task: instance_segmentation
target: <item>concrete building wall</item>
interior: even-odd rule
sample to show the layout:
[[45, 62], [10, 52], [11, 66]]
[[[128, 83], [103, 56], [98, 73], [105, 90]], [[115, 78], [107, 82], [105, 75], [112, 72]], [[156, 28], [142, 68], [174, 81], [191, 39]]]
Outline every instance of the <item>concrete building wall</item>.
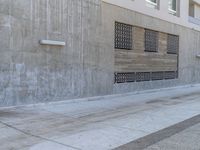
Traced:
[[[138, 12], [145, 15], [150, 16], [173, 23], [195, 29], [200, 30], [200, 26], [193, 23], [188, 22], [189, 8], [189, 2], [190, 0], [177, 0], [178, 4], [178, 9], [177, 7], [178, 12], [178, 16], [175, 16], [169, 13], [168, 8], [168, 0], [159, 0], [159, 5], [158, 9], [151, 8], [146, 6], [146, 0], [103, 0], [104, 2], [112, 4], [117, 6]], [[191, 0], [193, 1], [194, 1], [199, 4], [199, 0]]]
[[[114, 5], [107, 3], [103, 3], [102, 7], [103, 19], [103, 25], [104, 25], [103, 29], [105, 30], [104, 35], [107, 39], [108, 44], [111, 44], [106, 48], [113, 53], [115, 52], [114, 45], [114, 25], [115, 21], [116, 21], [128, 24], [139, 27], [141, 27], [158, 31], [171, 34], [179, 35], [179, 41], [180, 39], [179, 48], [179, 62], [178, 60], [179, 66], [178, 68], [179, 72], [179, 79], [170, 80], [156, 81], [138, 82], [130, 83], [114, 84], [113, 89], [113, 93], [121, 93], [134, 91], [139, 90], [159, 88], [173, 86], [188, 84], [196, 83], [200, 83], [200, 59], [196, 58], [196, 55], [200, 53], [200, 32], [189, 28], [172, 23], [159, 19], [142, 14], [131, 10]], [[114, 54], [112, 59], [114, 61]]]
[[[22, 105], [26, 104], [64, 100], [75, 98], [130, 92], [140, 90], [173, 86], [200, 82], [200, 61], [196, 56], [200, 51], [200, 34], [198, 31], [146, 15], [97, 0], [4, 0], [0, 2], [0, 102], [0, 106]], [[176, 34], [180, 36], [179, 71], [179, 79], [158, 81], [152, 81], [136, 83], [114, 84], [115, 61], [114, 40], [114, 21], [125, 23], [166, 33]], [[66, 46], [58, 46], [40, 45], [39, 40], [45, 39], [61, 41], [66, 42]]]
[[[101, 32], [101, 0], [2, 0], [0, 2], [0, 90], [0, 106], [20, 105], [24, 104], [62, 100], [73, 98], [110, 94], [112, 90], [110, 67], [106, 53], [102, 47]], [[38, 41], [44, 39], [62, 41], [66, 41], [66, 46], [56, 46], [40, 45]]]

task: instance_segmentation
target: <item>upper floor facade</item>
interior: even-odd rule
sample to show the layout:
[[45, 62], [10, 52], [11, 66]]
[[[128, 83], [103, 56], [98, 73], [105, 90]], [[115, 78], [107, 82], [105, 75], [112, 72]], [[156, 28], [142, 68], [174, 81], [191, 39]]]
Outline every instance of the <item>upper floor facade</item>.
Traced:
[[131, 10], [150, 16], [164, 20], [168, 22], [174, 23], [179, 25], [188, 27], [200, 31], [200, 0], [102, 0], [105, 2], [125, 8]]

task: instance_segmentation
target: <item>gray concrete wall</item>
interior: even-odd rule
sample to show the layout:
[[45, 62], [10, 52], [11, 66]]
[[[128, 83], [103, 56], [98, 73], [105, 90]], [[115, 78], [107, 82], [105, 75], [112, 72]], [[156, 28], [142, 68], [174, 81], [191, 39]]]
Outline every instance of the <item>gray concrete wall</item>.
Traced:
[[[20, 105], [24, 104], [62, 100], [73, 98], [110, 94], [113, 86], [106, 86], [110, 81], [110, 77], [109, 68], [106, 62], [105, 52], [101, 47], [101, 0], [0, 0], [0, 80], [0, 106]], [[43, 46], [38, 43], [42, 39], [49, 39], [67, 42], [65, 47], [51, 46]]]
[[[152, 88], [157, 88], [169, 86], [174, 86], [182, 84], [198, 83], [200, 80], [200, 60], [196, 58], [196, 54], [200, 53], [200, 33], [196, 31], [157, 19], [142, 15], [125, 9], [101, 2], [100, 0], [0, 0], [0, 99], [0, 106], [22, 105], [26, 104], [44, 102], [64, 100], [75, 98], [121, 93]], [[160, 81], [123, 84], [118, 84], [114, 85], [114, 20], [122, 22], [166, 32], [180, 35], [180, 47], [179, 70], [180, 75], [178, 80]], [[62, 41], [66, 41], [66, 46], [62, 47], [56, 46], [43, 46], [38, 43], [42, 39], [48, 39]]]
[[111, 61], [114, 62], [114, 33], [114, 25], [115, 21], [116, 21], [132, 25], [150, 29], [162, 32], [178, 35], [180, 36], [179, 63], [179, 79], [173, 80], [155, 81], [151, 81], [136, 83], [114, 84], [113, 89], [113, 93], [122, 93], [149, 89], [169, 87], [173, 86], [198, 83], [200, 82], [200, 59], [196, 58], [196, 54], [200, 54], [200, 32], [178, 25], [148, 16], [129, 10], [109, 4], [103, 2], [102, 7], [103, 21], [104, 37], [106, 37], [107, 47], [107, 51], [112, 51], [110, 57], [112, 57]]

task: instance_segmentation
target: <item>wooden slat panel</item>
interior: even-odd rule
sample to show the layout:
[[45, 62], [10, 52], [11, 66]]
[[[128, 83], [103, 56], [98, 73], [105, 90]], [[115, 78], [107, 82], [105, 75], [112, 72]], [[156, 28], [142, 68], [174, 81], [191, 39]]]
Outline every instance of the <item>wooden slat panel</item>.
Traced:
[[130, 51], [125, 50], [115, 49], [115, 72], [144, 72], [165, 71], [177, 71], [178, 69], [178, 56], [173, 54], [167, 54], [167, 40], [168, 34], [164, 33], [159, 33], [159, 38], [158, 43], [159, 43], [158, 47], [158, 51], [157, 53], [145, 52], [144, 49], [144, 39], [145, 29], [143, 28], [137, 27], [133, 27], [133, 50], [128, 50]]

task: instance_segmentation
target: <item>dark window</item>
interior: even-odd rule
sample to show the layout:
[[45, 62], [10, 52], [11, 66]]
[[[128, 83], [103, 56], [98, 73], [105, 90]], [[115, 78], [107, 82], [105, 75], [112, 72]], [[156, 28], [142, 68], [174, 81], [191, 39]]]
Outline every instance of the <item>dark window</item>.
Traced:
[[177, 75], [176, 71], [166, 71], [164, 77], [166, 80], [169, 79], [175, 79], [177, 77], [176, 73]]
[[136, 80], [137, 82], [146, 81], [150, 81], [151, 78], [150, 73], [151, 72], [137, 72], [136, 75]]
[[152, 72], [151, 79], [152, 80], [163, 80], [164, 78], [164, 72]]
[[115, 73], [115, 83], [121, 83], [130, 82], [134, 82], [135, 80], [135, 73], [134, 72], [132, 73]]
[[178, 71], [160, 71], [156, 72], [129, 72], [115, 73], [115, 83], [120, 83], [137, 82], [150, 81], [161, 80], [165, 80], [174, 79], [178, 78]]
[[177, 8], [177, 0], [169, 0], [168, 3], [168, 9], [172, 14], [176, 14]]
[[172, 54], [177, 54], [178, 53], [179, 45], [179, 37], [175, 35], [170, 35], [169, 33], [167, 43], [167, 53]]
[[145, 33], [145, 51], [150, 52], [157, 52], [158, 50], [158, 32], [151, 30], [147, 30], [146, 28]]
[[132, 26], [130, 25], [125, 24], [116, 22], [115, 25], [115, 48], [118, 49], [124, 49], [131, 50], [132, 48]]

